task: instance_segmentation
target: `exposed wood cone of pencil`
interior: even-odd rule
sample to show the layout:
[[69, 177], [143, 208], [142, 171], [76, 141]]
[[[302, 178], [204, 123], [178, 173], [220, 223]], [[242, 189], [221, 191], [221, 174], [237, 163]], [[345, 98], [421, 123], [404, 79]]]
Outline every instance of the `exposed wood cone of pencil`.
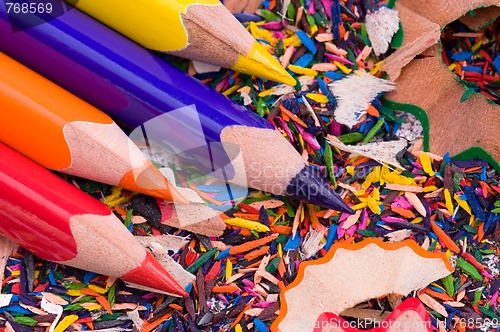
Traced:
[[186, 203], [186, 201], [161, 173], [142, 153], [109, 116], [102, 112], [2, 53], [0, 53], [0, 102], [2, 106], [0, 128], [0, 140], [14, 149], [47, 168], [73, 175], [139, 192], [173, 201]]

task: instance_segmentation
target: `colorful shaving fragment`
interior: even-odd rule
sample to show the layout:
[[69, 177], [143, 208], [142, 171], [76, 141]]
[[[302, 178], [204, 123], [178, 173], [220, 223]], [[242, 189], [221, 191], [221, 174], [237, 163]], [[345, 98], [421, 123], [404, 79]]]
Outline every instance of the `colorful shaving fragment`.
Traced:
[[458, 76], [462, 83], [468, 87], [466, 91], [467, 95], [463, 96], [462, 101], [465, 101], [474, 92], [481, 93], [497, 104], [500, 104], [500, 87], [499, 82], [500, 58], [498, 52], [499, 20], [497, 19], [478, 31], [474, 31], [468, 27], [465, 23], [459, 20], [452, 23], [445, 27], [442, 37], [443, 50], [442, 53], [444, 62], [449, 68], [453, 72]]

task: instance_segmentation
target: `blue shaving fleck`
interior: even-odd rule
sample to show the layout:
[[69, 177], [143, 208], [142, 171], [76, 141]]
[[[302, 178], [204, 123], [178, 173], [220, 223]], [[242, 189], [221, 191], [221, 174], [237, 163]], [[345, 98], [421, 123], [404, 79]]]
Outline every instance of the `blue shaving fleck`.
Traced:
[[304, 32], [300, 30], [299, 30], [295, 32], [297, 33], [296, 34], [303, 44], [311, 53], [316, 54], [316, 43]]
[[221, 260], [226, 258], [229, 257], [230, 253], [230, 249], [227, 249], [221, 252], [217, 255], [216, 260]]
[[467, 198], [467, 200], [473, 211], [475, 215], [480, 221], [484, 221], [485, 219], [485, 215], [482, 206], [481, 206], [476, 194], [474, 188], [469, 186], [464, 186], [464, 193]]
[[49, 270], [48, 277], [50, 284], [55, 286], [56, 284], [57, 286], [57, 282], [54, 275], [52, 268], [50, 266]]
[[323, 79], [319, 77], [317, 79], [318, 84], [320, 89], [323, 93], [328, 99], [331, 104], [335, 104], [335, 99], [332, 95]]
[[267, 40], [259, 38], [256, 38], [257, 41], [264, 43], [268, 45], [271, 45], [270, 42], [267, 41]]
[[493, 59], [493, 64], [497, 72], [500, 72], [500, 56], [496, 56], [494, 60]]
[[496, 214], [491, 212], [488, 212], [486, 219], [486, 220], [484, 223], [484, 231], [487, 232], [496, 222], [496, 221], [500, 219], [500, 214]]
[[85, 284], [89, 284], [93, 278], [94, 279], [97, 275], [97, 274], [92, 272], [88, 272], [84, 274], [83, 280]]
[[267, 326], [260, 320], [256, 318], [255, 318], [253, 322], [254, 324], [255, 330], [258, 332], [268, 332], [269, 330]]
[[331, 224], [329, 228], [328, 233], [325, 244], [324, 248], [327, 252], [330, 249], [333, 243], [333, 242], [337, 237], [337, 233], [338, 225], [334, 224]]
[[483, 72], [483, 68], [478, 67], [474, 66], [466, 66], [462, 67], [462, 69], [463, 71], [472, 72], [482, 73]]
[[[384, 129], [388, 132], [390, 132], [390, 128], [388, 124], [386, 123], [388, 122], [384, 122], [383, 125]], [[379, 133], [381, 130], [383, 129], [379, 130]]]
[[403, 123], [396, 122], [393, 127], [393, 129], [391, 133], [393, 135], [397, 134], [396, 133], [400, 128], [402, 124]]
[[303, 68], [308, 67], [309, 63], [313, 60], [314, 56], [312, 54], [308, 53], [306, 53], [295, 62], [294, 65], [298, 66], [303, 67]]
[[453, 53], [451, 56], [451, 58], [455, 61], [464, 61], [471, 60], [472, 57], [474, 54], [475, 53], [462, 51], [463, 52], [457, 53]]
[[338, 80], [344, 78], [346, 76], [345, 74], [331, 71], [329, 71], [324, 73], [327, 77], [333, 80]]
[[289, 238], [286, 244], [283, 249], [283, 250], [288, 251], [294, 250], [298, 248], [299, 247], [301, 242], [301, 238], [298, 230], [295, 235], [295, 237], [291, 236]]
[[444, 294], [444, 290], [443, 290], [440, 288], [430, 285], [427, 286], [427, 287], [439, 293], [440, 293]]
[[430, 237], [435, 240], [436, 240], [438, 239], [436, 234], [432, 232], [429, 232], [428, 235]]
[[382, 106], [382, 105], [379, 99], [381, 97], [379, 97], [375, 98], [372, 102], [372, 104], [375, 108], [379, 109], [378, 108]]
[[25, 309], [19, 305], [12, 305], [14, 306], [3, 307], [5, 308], [0, 308], [0, 313], [2, 313], [6, 311], [11, 312], [19, 313], [28, 315], [32, 315], [33, 313], [30, 311], [26, 309]]
[[185, 289], [187, 293], [190, 293], [193, 287], [193, 284], [189, 284]]
[[480, 179], [481, 181], [485, 181], [487, 180], [486, 167], [485, 169], [483, 166], [482, 171], [480, 175]]
[[233, 14], [236, 19], [241, 22], [246, 22], [250, 21], [257, 22], [263, 20], [263, 19], [261, 16], [253, 14], [238, 13], [234, 13], [236, 14]]
[[339, 24], [342, 23], [341, 11], [340, 4], [340, 0], [333, 0], [333, 3], [331, 8], [332, 16], [332, 30], [334, 37], [334, 39], [339, 39], [340, 37], [340, 33]]
[[444, 161], [447, 164], [452, 162], [450, 161], [452, 161], [450, 156], [448, 152], [447, 151], [443, 157]]

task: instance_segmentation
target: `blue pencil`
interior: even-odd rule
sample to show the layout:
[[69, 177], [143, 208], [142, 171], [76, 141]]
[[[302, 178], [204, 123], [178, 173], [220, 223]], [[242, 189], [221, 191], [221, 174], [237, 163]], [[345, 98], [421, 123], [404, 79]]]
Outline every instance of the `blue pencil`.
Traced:
[[161, 141], [167, 142], [171, 150], [192, 160], [198, 165], [212, 171], [230, 167], [226, 174], [230, 181], [257, 189], [349, 213], [354, 213], [319, 175], [309, 167], [290, 143], [286, 141], [271, 123], [205, 86], [164, 61], [155, 55], [76, 9], [72, 9], [63, 15], [46, 23], [16, 32], [12, 30], [4, 5], [0, 1], [0, 50], [43, 75], [113, 117], [117, 122], [132, 128], [142, 128], [138, 132], [146, 132]]

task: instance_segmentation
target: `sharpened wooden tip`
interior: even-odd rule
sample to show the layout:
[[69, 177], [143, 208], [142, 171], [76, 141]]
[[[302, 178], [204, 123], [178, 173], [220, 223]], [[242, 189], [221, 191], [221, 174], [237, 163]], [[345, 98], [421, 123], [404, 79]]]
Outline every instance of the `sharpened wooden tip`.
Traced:
[[166, 292], [175, 296], [184, 297], [188, 296], [188, 294], [184, 289], [165, 269], [152, 255], [152, 254], [148, 252], [143, 262], [136, 268], [120, 278], [124, 281], [142, 285], [151, 288]]
[[184, 204], [188, 204], [188, 202], [168, 180], [150, 161], [146, 161], [142, 167], [132, 169], [123, 176], [120, 182], [119, 186], [126, 189], [143, 193], [148, 195], [165, 199], [171, 201], [178, 202]]
[[295, 80], [281, 65], [259, 42], [255, 41], [250, 53], [246, 56], [240, 55], [236, 63], [232, 67], [233, 70], [243, 73], [268, 79], [274, 81], [284, 83], [293, 86], [297, 84]]

